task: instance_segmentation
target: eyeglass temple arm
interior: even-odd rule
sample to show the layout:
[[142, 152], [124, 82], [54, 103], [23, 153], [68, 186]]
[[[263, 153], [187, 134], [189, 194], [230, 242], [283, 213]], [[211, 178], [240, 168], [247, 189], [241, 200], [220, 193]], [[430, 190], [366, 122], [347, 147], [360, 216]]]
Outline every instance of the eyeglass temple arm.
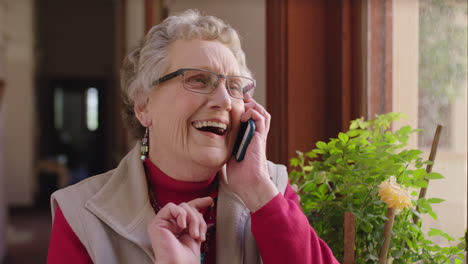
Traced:
[[158, 85], [163, 82], [167, 81], [176, 77], [184, 72], [183, 68], [174, 72], [168, 74], [160, 78], [152, 84], [154, 85]]
[[242, 92], [244, 93], [244, 94], [249, 92], [255, 88], [255, 83], [252, 83], [252, 84], [244, 88]]

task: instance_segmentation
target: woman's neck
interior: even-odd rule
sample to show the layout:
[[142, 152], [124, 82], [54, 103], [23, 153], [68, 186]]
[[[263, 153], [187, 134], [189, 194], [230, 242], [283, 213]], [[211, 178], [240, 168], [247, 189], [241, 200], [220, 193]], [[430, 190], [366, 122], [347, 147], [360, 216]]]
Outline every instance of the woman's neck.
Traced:
[[150, 159], [146, 159], [144, 162], [145, 172], [148, 178], [150, 191], [158, 205], [162, 206], [168, 202], [172, 202], [178, 204], [183, 202], [187, 202], [196, 198], [207, 196], [213, 191], [214, 181], [217, 174], [213, 174], [209, 180], [197, 182], [179, 181], [170, 177], [159, 169], [156, 165], [152, 163]]
[[149, 155], [150, 161], [155, 165], [166, 175], [171, 178], [179, 181], [194, 182], [200, 182], [208, 180], [222, 168], [222, 166], [215, 167], [211, 168], [197, 164], [193, 162], [180, 162], [180, 160], [170, 158], [164, 155], [156, 156]]

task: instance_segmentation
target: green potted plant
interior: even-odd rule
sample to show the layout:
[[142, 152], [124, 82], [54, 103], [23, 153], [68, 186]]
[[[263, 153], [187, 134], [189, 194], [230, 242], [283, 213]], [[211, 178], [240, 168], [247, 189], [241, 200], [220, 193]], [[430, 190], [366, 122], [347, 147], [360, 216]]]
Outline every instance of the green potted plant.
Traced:
[[[290, 174], [290, 182], [296, 185], [303, 210], [319, 235], [330, 246], [340, 262], [343, 262], [343, 220], [346, 211], [355, 215], [355, 244], [354, 249], [355, 263], [377, 263], [384, 240], [384, 226], [388, 219], [386, 211], [392, 208], [379, 197], [379, 186], [393, 178], [393, 183], [403, 190], [413, 190], [408, 197], [408, 202], [396, 209], [393, 225], [390, 230], [391, 237], [388, 249], [388, 257], [395, 263], [461, 263], [464, 258], [463, 246], [442, 247], [431, 242], [427, 236], [441, 236], [449, 240], [455, 240], [441, 230], [431, 229], [428, 234], [422, 232], [420, 214], [428, 214], [436, 219], [436, 214], [432, 209], [431, 204], [445, 201], [437, 198], [418, 198], [420, 188], [427, 187], [428, 181], [444, 178], [438, 172], [427, 173], [424, 167], [432, 162], [423, 160], [421, 150], [405, 148], [411, 134], [420, 131], [409, 126], [405, 126], [394, 132], [389, 129], [394, 121], [404, 116], [398, 113], [390, 113], [377, 116], [374, 120], [366, 121], [362, 118], [352, 121], [349, 130], [326, 142], [320, 141], [316, 143], [317, 148], [306, 153], [298, 152], [298, 156], [290, 160], [290, 165], [294, 168]], [[417, 222], [413, 222], [414, 215]]]

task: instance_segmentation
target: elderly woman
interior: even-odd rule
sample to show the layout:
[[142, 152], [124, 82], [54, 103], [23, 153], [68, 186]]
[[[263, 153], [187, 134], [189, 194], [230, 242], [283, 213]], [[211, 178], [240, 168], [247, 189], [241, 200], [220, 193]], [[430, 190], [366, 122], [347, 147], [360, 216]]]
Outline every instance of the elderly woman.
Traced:
[[[265, 151], [271, 115], [251, 97], [255, 83], [247, 67], [238, 36], [234, 29], [219, 19], [211, 16], [202, 16], [196, 11], [187, 11], [178, 16], [172, 16], [150, 30], [139, 46], [127, 56], [122, 69], [122, 83], [126, 107], [124, 112], [126, 121], [135, 136], [142, 139], [114, 170], [98, 175], [54, 193], [51, 199], [54, 220], [47, 263], [312, 263], [337, 263], [327, 245], [319, 239], [302, 212], [296, 195], [289, 185], [285, 167], [267, 161]], [[243, 160], [239, 162], [231, 155], [242, 122], [253, 120], [256, 128]]]

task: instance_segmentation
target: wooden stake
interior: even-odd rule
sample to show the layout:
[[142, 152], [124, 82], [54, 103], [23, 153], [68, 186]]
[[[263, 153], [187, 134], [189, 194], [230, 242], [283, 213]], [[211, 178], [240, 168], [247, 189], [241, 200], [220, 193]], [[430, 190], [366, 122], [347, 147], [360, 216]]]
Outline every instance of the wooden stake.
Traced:
[[395, 215], [395, 209], [389, 207], [387, 210], [387, 221], [385, 222], [384, 229], [384, 241], [380, 250], [379, 263], [380, 264], [385, 264], [387, 263], [387, 259], [388, 253], [391, 237], [391, 233], [394, 221]]
[[355, 246], [355, 215], [351, 212], [345, 212], [344, 217], [344, 260], [343, 264], [354, 264], [354, 260], [355, 252], [354, 250]]
[[[428, 164], [426, 168], [426, 172], [428, 173], [432, 172], [432, 168], [434, 163], [437, 152], [437, 150], [441, 133], [443, 127], [442, 125], [438, 125], [434, 136], [429, 157], [429, 162], [430, 160], [432, 164]], [[425, 197], [427, 191], [427, 187], [425, 188], [421, 188], [419, 195], [419, 199]], [[417, 224], [418, 218], [415, 214], [413, 217], [413, 223]], [[417, 206], [415, 211], [419, 211], [419, 207]], [[429, 182], [426, 178], [426, 182], [429, 183]]]

